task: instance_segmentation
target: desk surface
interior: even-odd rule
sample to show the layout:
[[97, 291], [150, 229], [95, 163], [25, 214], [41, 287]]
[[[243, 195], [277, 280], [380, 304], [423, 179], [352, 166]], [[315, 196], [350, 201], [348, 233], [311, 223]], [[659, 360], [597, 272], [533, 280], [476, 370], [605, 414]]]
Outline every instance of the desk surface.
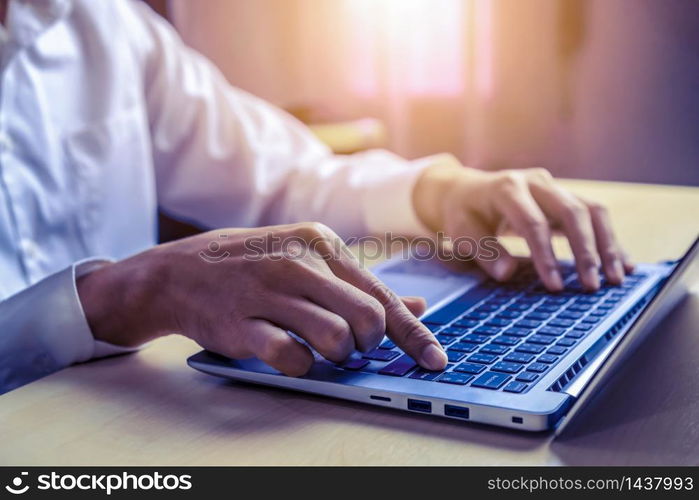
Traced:
[[[699, 325], [699, 295], [691, 296], [638, 352], [607, 389], [582, 416], [582, 422], [566, 439], [553, 441], [550, 434], [527, 434], [421, 416], [320, 397], [229, 382], [194, 372], [183, 361], [198, 348], [193, 342], [174, 336], [160, 340], [138, 354], [112, 358], [69, 368], [2, 396], [0, 407], [0, 464], [160, 464], [165, 465], [294, 464], [699, 464], [699, 344], [696, 333], [679, 325]], [[566, 181], [567, 186], [579, 193], [606, 203], [611, 209], [620, 238], [636, 261], [652, 261], [680, 256], [699, 231], [699, 189], [594, 182]]]

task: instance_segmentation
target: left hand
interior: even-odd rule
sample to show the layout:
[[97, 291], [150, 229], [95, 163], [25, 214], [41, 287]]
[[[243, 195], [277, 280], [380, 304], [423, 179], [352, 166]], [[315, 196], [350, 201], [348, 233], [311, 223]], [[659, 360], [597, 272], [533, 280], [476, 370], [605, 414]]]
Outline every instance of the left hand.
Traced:
[[[413, 201], [417, 215], [427, 227], [436, 232], [442, 231], [451, 238], [470, 237], [477, 241], [486, 236], [493, 236], [504, 227], [509, 227], [525, 239], [530, 250], [532, 261], [542, 282], [550, 291], [560, 291], [564, 286], [551, 243], [552, 230], [560, 229], [568, 239], [575, 261], [580, 282], [587, 290], [597, 290], [600, 285], [598, 270], [600, 265], [609, 283], [620, 284], [625, 274], [632, 271], [633, 266], [616, 241], [606, 209], [597, 203], [581, 199], [558, 185], [547, 170], [539, 168], [490, 172], [464, 167], [448, 159], [425, 169], [413, 191]], [[497, 281], [507, 281], [517, 269], [517, 260], [497, 242], [498, 258], [485, 259], [478, 255], [471, 256], [485, 272]], [[455, 248], [457, 252], [463, 255], [462, 248]]]

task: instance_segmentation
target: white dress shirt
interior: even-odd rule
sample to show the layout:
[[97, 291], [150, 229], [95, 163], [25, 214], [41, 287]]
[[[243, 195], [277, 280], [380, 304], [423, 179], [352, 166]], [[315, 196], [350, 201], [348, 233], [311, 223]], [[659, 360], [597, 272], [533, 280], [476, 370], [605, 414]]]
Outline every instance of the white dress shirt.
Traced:
[[412, 209], [411, 192], [419, 172], [433, 160], [406, 161], [383, 150], [348, 156], [334, 155], [295, 119], [263, 101], [230, 86], [211, 63], [183, 44], [173, 29], [138, 0], [11, 0], [5, 25], [0, 33], [0, 393], [77, 362], [120, 350], [94, 341], [77, 295], [75, 279], [105, 259], [119, 260], [156, 244], [158, 206], [174, 216], [209, 227], [239, 227], [312, 220], [323, 221], [343, 236], [380, 232], [415, 233], [423, 230]]

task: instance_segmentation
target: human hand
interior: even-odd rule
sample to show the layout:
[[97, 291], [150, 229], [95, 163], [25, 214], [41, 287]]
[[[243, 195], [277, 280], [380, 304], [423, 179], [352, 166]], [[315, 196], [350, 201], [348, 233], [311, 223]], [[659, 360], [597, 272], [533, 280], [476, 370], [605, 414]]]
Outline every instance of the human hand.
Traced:
[[[526, 240], [531, 254], [531, 259], [542, 282], [550, 291], [560, 291], [564, 286], [551, 243], [552, 230], [560, 230], [566, 235], [575, 259], [576, 268], [581, 283], [587, 290], [596, 290], [600, 285], [598, 270], [600, 265], [608, 281], [614, 284], [622, 283], [625, 273], [632, 272], [633, 266], [616, 241], [606, 209], [597, 203], [581, 199], [558, 185], [547, 170], [539, 168], [490, 172], [463, 167], [455, 161], [448, 160], [427, 168], [418, 181], [413, 193], [413, 200], [417, 214], [428, 227], [436, 232], [441, 231], [451, 238], [470, 237], [477, 241], [484, 237], [495, 235], [504, 228], [512, 229]], [[484, 258], [479, 255], [470, 255], [488, 275], [499, 281], [507, 281], [516, 271], [518, 261], [496, 242], [497, 258]], [[474, 250], [465, 244], [454, 250], [462, 255]]]
[[[123, 261], [105, 266], [79, 279], [78, 293], [95, 338], [119, 345], [135, 346], [162, 335], [178, 332], [188, 336], [207, 349], [235, 359], [257, 357], [285, 374], [296, 376], [306, 373], [313, 363], [311, 351], [286, 332], [292, 331], [330, 361], [341, 362], [355, 350], [366, 352], [376, 347], [386, 333], [398, 346], [426, 369], [442, 370], [448, 361], [435, 336], [416, 319], [426, 308], [423, 299], [398, 297], [371, 273], [363, 269], [334, 232], [319, 223], [305, 223], [252, 229], [224, 229], [161, 245]], [[210, 242], [217, 242], [216, 256], [201, 252], [212, 247]]]

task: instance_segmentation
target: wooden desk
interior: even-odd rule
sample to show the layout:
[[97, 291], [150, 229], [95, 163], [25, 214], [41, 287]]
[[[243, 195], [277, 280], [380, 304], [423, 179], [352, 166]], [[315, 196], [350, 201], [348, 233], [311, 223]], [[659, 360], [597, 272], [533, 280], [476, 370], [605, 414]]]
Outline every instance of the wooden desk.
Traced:
[[[567, 439], [553, 442], [549, 434], [532, 435], [414, 415], [325, 398], [228, 382], [195, 372], [185, 365], [184, 359], [198, 349], [191, 341], [174, 336], [159, 341], [137, 354], [75, 366], [0, 397], [0, 464], [126, 464], [130, 465], [247, 464], [699, 464], [699, 331], [687, 331], [686, 324], [699, 325], [699, 296], [690, 297], [640, 350], [591, 409], [581, 416], [585, 424]], [[575, 191], [608, 204], [621, 239], [637, 261], [652, 261], [680, 256], [699, 231], [699, 189], [624, 184], [566, 181]]]

